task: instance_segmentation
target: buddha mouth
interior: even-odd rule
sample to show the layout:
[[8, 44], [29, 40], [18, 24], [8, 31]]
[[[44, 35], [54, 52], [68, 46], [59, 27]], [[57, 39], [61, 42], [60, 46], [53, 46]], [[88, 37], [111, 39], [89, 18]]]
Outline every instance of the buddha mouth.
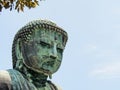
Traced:
[[40, 63], [42, 67], [54, 67], [54, 66], [58, 60], [59, 59], [52, 59], [48, 56], [44, 56], [40, 59], [42, 60], [38, 63]]
[[50, 68], [54, 68], [55, 64], [55, 61], [46, 61], [48, 62], [44, 62], [42, 65], [42, 67], [47, 69]]
[[43, 70], [48, 71], [52, 73], [56, 72], [59, 68], [61, 64], [61, 62], [59, 61], [46, 61], [48, 62], [44, 62], [42, 65], [42, 69], [45, 69]]
[[55, 63], [55, 61], [48, 61], [47, 63], [46, 61], [46, 65], [51, 66], [53, 66]]

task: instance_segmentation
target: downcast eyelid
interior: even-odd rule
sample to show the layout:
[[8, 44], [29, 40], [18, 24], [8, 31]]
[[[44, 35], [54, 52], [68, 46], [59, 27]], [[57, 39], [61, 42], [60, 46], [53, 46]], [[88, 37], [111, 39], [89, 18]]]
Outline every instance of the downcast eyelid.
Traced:
[[51, 46], [48, 42], [42, 41], [41, 41], [38, 43], [44, 46], [49, 46], [50, 47]]
[[57, 47], [58, 48], [64, 50], [64, 46], [62, 44], [58, 44]]

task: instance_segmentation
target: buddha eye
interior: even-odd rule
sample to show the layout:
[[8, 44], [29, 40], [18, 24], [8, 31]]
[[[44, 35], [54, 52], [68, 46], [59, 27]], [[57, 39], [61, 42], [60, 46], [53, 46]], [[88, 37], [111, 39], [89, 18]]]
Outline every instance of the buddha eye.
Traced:
[[40, 43], [42, 46], [46, 46], [48, 44], [46, 42], [40, 41]]
[[41, 45], [41, 46], [50, 48], [50, 44], [42, 41], [41, 40], [39, 44]]
[[58, 47], [57, 50], [58, 52], [62, 53], [63, 51], [63, 49]]

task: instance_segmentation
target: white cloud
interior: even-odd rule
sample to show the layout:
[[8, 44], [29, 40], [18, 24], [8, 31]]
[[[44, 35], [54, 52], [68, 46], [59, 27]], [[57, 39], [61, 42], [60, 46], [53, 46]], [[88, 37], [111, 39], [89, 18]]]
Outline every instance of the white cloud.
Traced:
[[112, 13], [115, 14], [120, 14], [120, 8], [116, 7], [117, 8], [112, 8]]
[[90, 74], [90, 75], [94, 77], [107, 78], [118, 78], [119, 77], [120, 79], [120, 62], [115, 62], [117, 63], [112, 63], [98, 68], [91, 71]]
[[120, 24], [113, 24], [112, 28], [113, 26], [113, 29], [120, 29]]
[[97, 47], [95, 44], [88, 44], [83, 46], [84, 51], [88, 52], [95, 51], [96, 51]]
[[90, 45], [89, 48], [94, 49], [98, 48], [97, 47], [96, 45]]
[[89, 44], [87, 45], [86, 45], [83, 47], [84, 53], [88, 54], [92, 55], [91, 54], [95, 57], [99, 58], [104, 57], [111, 57], [115, 56], [116, 53], [111, 49], [109, 47], [108, 50], [106, 46], [102, 46], [93, 44]]

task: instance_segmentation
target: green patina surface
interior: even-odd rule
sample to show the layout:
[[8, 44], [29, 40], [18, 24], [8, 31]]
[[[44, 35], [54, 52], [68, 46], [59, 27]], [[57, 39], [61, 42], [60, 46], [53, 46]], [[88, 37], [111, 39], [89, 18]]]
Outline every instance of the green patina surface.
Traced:
[[58, 88], [51, 82], [47, 80], [48, 76], [51, 78], [53, 73], [55, 73], [59, 68], [61, 64], [63, 55], [63, 51], [64, 51], [67, 40], [67, 34], [63, 29], [59, 27], [54, 23], [50, 21], [44, 20], [35, 20], [22, 27], [15, 36], [13, 43], [12, 49], [13, 65], [13, 70], [8, 70], [8, 71], [10, 74], [12, 81], [12, 89], [15, 90], [58, 90]]

